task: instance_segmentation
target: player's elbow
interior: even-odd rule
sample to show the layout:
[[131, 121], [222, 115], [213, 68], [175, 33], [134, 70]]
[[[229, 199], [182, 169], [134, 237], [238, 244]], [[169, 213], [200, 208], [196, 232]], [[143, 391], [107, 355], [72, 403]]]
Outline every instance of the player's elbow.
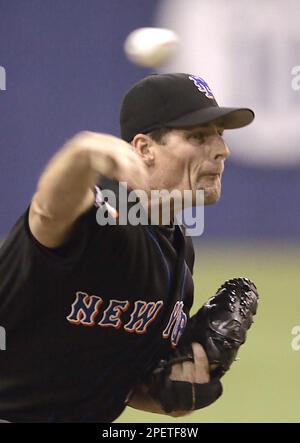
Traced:
[[53, 217], [50, 212], [47, 208], [45, 204], [42, 204], [39, 192], [37, 191], [34, 195], [31, 202], [30, 209], [31, 216], [34, 217], [38, 218], [41, 220], [45, 221], [49, 221], [53, 219]]

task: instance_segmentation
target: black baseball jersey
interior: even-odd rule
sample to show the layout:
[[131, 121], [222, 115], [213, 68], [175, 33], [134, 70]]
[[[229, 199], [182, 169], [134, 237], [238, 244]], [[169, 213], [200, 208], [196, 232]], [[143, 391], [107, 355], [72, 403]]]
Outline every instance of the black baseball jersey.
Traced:
[[128, 396], [134, 387], [157, 362], [164, 355], [177, 344], [185, 326], [193, 300], [192, 270], [194, 255], [191, 239], [185, 236], [181, 227], [175, 226], [173, 230], [165, 227], [151, 226], [112, 225], [99, 226], [95, 218], [99, 209], [96, 205], [78, 219], [73, 238], [63, 248], [51, 249], [43, 247], [31, 234], [28, 223], [28, 210], [16, 223], [0, 250], [0, 325], [6, 329], [6, 351], [0, 351], [0, 418], [15, 422], [111, 422], [119, 416], [125, 407]]

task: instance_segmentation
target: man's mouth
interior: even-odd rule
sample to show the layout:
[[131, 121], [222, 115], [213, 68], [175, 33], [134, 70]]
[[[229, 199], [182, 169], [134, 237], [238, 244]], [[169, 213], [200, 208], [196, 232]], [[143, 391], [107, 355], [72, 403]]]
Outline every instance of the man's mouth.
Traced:
[[209, 172], [201, 175], [204, 177], [214, 178], [218, 178], [216, 177], [220, 178], [221, 174], [222, 173]]
[[223, 172], [223, 168], [221, 167], [210, 168], [212, 169], [202, 170], [201, 172], [201, 176], [221, 176]]

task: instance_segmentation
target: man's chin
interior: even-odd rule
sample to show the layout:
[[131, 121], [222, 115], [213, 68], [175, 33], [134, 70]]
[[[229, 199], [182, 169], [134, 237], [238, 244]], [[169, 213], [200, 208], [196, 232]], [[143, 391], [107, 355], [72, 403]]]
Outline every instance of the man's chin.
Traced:
[[206, 205], [210, 205], [218, 202], [221, 196], [221, 189], [213, 188], [208, 188], [204, 190], [204, 204]]
[[[210, 186], [212, 187], [199, 188], [195, 191], [193, 191], [192, 204], [193, 205], [186, 205], [185, 207], [193, 206], [194, 207], [198, 205], [203, 205], [203, 198], [204, 200], [204, 205], [208, 205], [216, 203], [220, 199], [221, 195], [221, 187], [219, 186]], [[197, 195], [198, 190], [204, 192], [204, 198], [203, 195], [200, 199]]]

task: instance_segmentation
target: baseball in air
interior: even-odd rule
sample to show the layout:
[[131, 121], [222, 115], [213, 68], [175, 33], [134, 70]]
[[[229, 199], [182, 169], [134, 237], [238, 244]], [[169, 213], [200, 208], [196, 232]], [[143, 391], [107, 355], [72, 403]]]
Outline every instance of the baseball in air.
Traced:
[[167, 29], [150, 27], [148, 28], [143, 28], [137, 29], [130, 33], [126, 39], [124, 45], [124, 49], [128, 59], [138, 65], [146, 67], [157, 67], [168, 62], [176, 52], [178, 47], [179, 39], [177, 35], [174, 31]]

